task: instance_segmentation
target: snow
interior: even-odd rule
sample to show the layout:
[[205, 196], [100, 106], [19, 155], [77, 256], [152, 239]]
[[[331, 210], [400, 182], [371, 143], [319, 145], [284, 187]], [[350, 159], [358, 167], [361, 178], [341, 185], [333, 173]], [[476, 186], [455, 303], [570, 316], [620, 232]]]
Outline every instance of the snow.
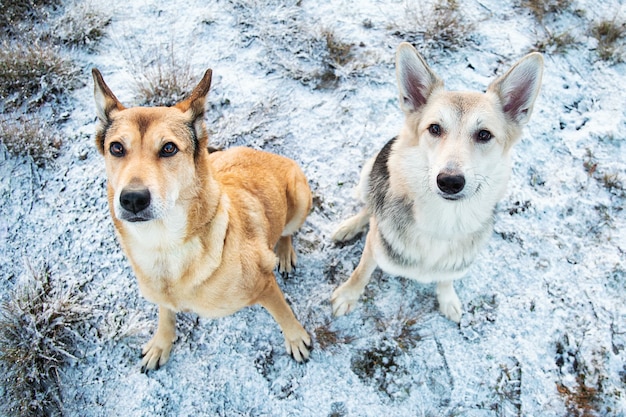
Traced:
[[[466, 277], [455, 283], [465, 311], [459, 326], [439, 314], [433, 288], [376, 271], [356, 311], [342, 318], [332, 318], [329, 298], [334, 288], [347, 279], [360, 258], [364, 238], [340, 247], [329, 241], [335, 225], [358, 209], [353, 193], [362, 164], [400, 130], [404, 118], [398, 106], [393, 54], [401, 40], [388, 27], [402, 25], [408, 2], [394, 0], [269, 2], [251, 1], [111, 1], [106, 4], [113, 17], [107, 36], [92, 53], [79, 53], [85, 86], [71, 93], [76, 106], [65, 126], [66, 137], [55, 168], [36, 169], [29, 160], [0, 153], [0, 235], [1, 293], [7, 294], [29, 265], [48, 265], [60, 284], [75, 288], [93, 309], [78, 357], [62, 374], [65, 414], [85, 416], [196, 416], [200, 415], [241, 416], [563, 416], [572, 410], [559, 385], [575, 393], [581, 373], [587, 386], [597, 388], [597, 415], [622, 416], [626, 413], [626, 243], [623, 184], [626, 179], [626, 89], [626, 65], [600, 62], [591, 50], [596, 42], [582, 31], [576, 46], [565, 54], [546, 54], [543, 86], [530, 122], [515, 150], [513, 173], [506, 196], [497, 206], [495, 232]], [[316, 347], [309, 362], [301, 366], [286, 355], [280, 330], [267, 312], [256, 305], [219, 320], [200, 319], [194, 314], [178, 314], [177, 339], [167, 366], [149, 374], [139, 373], [139, 350], [156, 329], [156, 307], [141, 298], [132, 272], [115, 238], [107, 207], [104, 163], [93, 145], [95, 114], [90, 68], [97, 67], [122, 103], [135, 104], [133, 73], [126, 56], [144, 60], [172, 45], [178, 59], [188, 59], [197, 81], [209, 66], [214, 75], [206, 119], [214, 146], [247, 145], [295, 158], [307, 174], [315, 196], [315, 208], [294, 241], [300, 264], [294, 277], [277, 279], [298, 318], [313, 336]], [[476, 25], [472, 42], [456, 51], [427, 50], [427, 61], [450, 89], [484, 90], [490, 81], [529, 51], [542, 30], [516, 1], [461, 0], [462, 11]], [[364, 65], [346, 64], [336, 88], [316, 89], [314, 83], [294, 79], [293, 74], [317, 71], [316, 46], [306, 41], [325, 27], [341, 40], [356, 44], [356, 59]], [[564, 11], [558, 24], [577, 29], [585, 22], [607, 17], [597, 10], [611, 10], [623, 17], [623, 2], [575, 1], [586, 16]], [[615, 174], [622, 180], [622, 189], [608, 189], [602, 182], [602, 174]], [[599, 167], [591, 176], [584, 166], [592, 154]]]

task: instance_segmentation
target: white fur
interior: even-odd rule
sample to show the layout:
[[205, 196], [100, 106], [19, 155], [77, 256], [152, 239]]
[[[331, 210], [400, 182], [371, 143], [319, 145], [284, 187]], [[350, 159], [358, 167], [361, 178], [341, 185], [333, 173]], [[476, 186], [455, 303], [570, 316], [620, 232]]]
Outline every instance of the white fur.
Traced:
[[[396, 70], [400, 95], [400, 105], [406, 115], [405, 126], [396, 139], [377, 164], [374, 158], [365, 165], [357, 189], [366, 206], [361, 212], [342, 223], [334, 234], [332, 239], [339, 241], [350, 239], [363, 230], [369, 221], [370, 228], [360, 262], [348, 281], [335, 290], [331, 299], [335, 316], [346, 314], [354, 308], [376, 265], [389, 274], [406, 277], [424, 283], [436, 282], [440, 311], [451, 320], [460, 322], [462, 306], [451, 282], [463, 276], [492, 232], [493, 209], [505, 192], [511, 169], [510, 150], [519, 137], [522, 125], [528, 121], [541, 84], [542, 60], [540, 54], [531, 54], [521, 60], [504, 75], [493, 82], [485, 94], [448, 92], [443, 89], [443, 83], [432, 71], [411, 45], [404, 43], [398, 49]], [[438, 187], [439, 175], [453, 175], [464, 179], [463, 189], [452, 194], [447, 187]], [[490, 132], [490, 140], [479, 140], [481, 131]]]

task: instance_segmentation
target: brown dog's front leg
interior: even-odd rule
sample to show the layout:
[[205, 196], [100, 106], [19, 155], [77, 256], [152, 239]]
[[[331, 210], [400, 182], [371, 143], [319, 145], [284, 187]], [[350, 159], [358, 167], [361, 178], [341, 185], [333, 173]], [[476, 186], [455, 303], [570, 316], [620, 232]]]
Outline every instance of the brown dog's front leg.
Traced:
[[303, 362], [308, 359], [312, 345], [310, 336], [297, 319], [285, 299], [273, 275], [269, 278], [270, 282], [257, 302], [269, 312], [280, 326], [285, 338], [285, 344], [287, 352], [298, 362]]
[[175, 335], [175, 329], [176, 313], [165, 307], [159, 306], [158, 321], [157, 331], [151, 340], [143, 347], [142, 352], [143, 358], [141, 364], [141, 372], [144, 373], [150, 370], [157, 369], [168, 361], [173, 342]]

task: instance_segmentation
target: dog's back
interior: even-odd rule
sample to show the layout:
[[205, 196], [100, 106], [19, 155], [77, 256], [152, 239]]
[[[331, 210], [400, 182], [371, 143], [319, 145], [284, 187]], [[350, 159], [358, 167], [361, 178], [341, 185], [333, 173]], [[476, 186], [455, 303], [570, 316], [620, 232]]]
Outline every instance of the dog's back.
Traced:
[[[219, 181], [223, 189], [239, 208], [247, 207], [248, 219], [241, 219], [245, 221], [258, 221], [259, 214], [263, 212], [267, 220], [263, 222], [269, 229], [267, 233], [269, 247], [272, 248], [286, 231], [294, 229], [290, 234], [298, 228], [310, 210], [311, 204], [311, 192], [305, 175], [296, 163], [291, 159], [274, 154], [242, 147], [209, 154], [214, 177]], [[288, 224], [290, 219], [294, 219], [292, 224]], [[243, 215], [241, 209], [238, 215]]]

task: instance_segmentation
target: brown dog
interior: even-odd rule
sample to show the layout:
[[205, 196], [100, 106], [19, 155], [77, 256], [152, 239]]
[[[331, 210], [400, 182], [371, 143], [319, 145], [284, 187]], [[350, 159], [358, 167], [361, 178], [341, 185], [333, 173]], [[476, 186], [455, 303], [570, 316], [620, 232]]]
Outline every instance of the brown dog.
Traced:
[[206, 317], [218, 317], [231, 314], [257, 302], [269, 311], [283, 331], [287, 352], [300, 363], [308, 358], [312, 340], [293, 314], [276, 282], [273, 270], [278, 262], [280, 272], [289, 273], [297, 261], [290, 237], [303, 223], [311, 207], [311, 195], [306, 177], [294, 161], [280, 156], [244, 148], [237, 148], [208, 154], [208, 137], [204, 123], [205, 98], [210, 88], [212, 71], [208, 70], [189, 98], [171, 107], [143, 107], [125, 108], [106, 85], [100, 72], [94, 68], [95, 96], [98, 119], [95, 144], [105, 160], [109, 206], [118, 237], [137, 277], [140, 290], [144, 297], [160, 306], [157, 332], [143, 348], [142, 371], [158, 368], [167, 362], [175, 335], [175, 314], [180, 311], [191, 311]]

